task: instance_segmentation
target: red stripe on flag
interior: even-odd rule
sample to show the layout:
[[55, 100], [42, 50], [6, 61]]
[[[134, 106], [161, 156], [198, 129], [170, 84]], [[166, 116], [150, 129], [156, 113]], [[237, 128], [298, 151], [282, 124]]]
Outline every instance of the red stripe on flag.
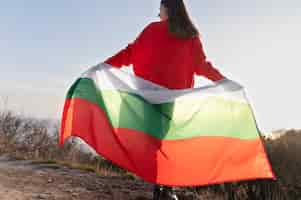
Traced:
[[244, 140], [236, 138], [204, 136], [181, 140], [160, 140], [150, 135], [137, 130], [122, 128], [113, 128], [109, 122], [103, 110], [95, 104], [79, 98], [66, 99], [63, 114], [60, 139], [60, 144], [63, 145], [65, 140], [71, 136], [76, 136], [81, 138], [91, 146], [102, 156], [110, 160], [121, 167], [136, 174], [146, 181], [153, 183], [176, 186], [183, 186], [206, 185], [231, 181], [248, 180], [260, 178], [271, 178], [276, 179], [266, 156], [265, 150], [260, 137], [252, 140]]

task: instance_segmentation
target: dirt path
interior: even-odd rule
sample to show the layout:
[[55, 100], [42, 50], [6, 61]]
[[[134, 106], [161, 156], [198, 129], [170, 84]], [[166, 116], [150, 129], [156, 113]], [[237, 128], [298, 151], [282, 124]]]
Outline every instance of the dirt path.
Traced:
[[[7, 155], [2, 155], [0, 158], [0, 194], [1, 200], [39, 200], [43, 199], [48, 200], [113, 200], [152, 200], [152, 185], [143, 181], [127, 179], [120, 177], [107, 177], [98, 176], [94, 173], [69, 168], [55, 164], [43, 163], [39, 163], [32, 161], [17, 160]], [[193, 197], [193, 194], [185, 192], [184, 190], [178, 189], [178, 193], [181, 200], [187, 199], [191, 200], [200, 198]]]
[[135, 199], [151, 199], [151, 185], [141, 181], [137, 181], [122, 179], [122, 177], [104, 177], [96, 176], [96, 173], [82, 171], [61, 166], [54, 164], [39, 163], [31, 161], [26, 161], [16, 160], [11, 157], [5, 155], [0, 157], [0, 194], [1, 200], [34, 200], [38, 199], [57, 200], [65, 200], [70, 199], [78, 200], [82, 199], [89, 200], [98, 200], [114, 199], [118, 200]]

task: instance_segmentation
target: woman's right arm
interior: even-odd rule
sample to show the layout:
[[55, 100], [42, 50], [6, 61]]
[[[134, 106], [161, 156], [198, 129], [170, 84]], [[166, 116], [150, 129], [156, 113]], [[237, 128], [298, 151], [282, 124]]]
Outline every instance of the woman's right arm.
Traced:
[[226, 77], [221, 74], [218, 69], [215, 68], [210, 61], [207, 61], [206, 58], [207, 58], [204, 51], [203, 46], [200, 40], [200, 39], [199, 35], [197, 38], [196, 36], [193, 42], [194, 46], [193, 48], [194, 52], [195, 66], [195, 74], [204, 76], [208, 79], [212, 80], [213, 81], [219, 81], [225, 79]]

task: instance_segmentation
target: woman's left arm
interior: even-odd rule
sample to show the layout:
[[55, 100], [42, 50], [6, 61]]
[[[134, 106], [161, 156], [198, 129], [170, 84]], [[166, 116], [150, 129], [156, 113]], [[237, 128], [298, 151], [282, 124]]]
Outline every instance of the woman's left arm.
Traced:
[[128, 66], [133, 63], [134, 53], [135, 55], [138, 45], [140, 44], [147, 29], [150, 27], [151, 23], [147, 25], [134, 41], [128, 44], [125, 48], [121, 50], [117, 53], [111, 57], [108, 58], [103, 62], [111, 65], [114, 67], [120, 68], [123, 66]]
[[112, 65], [113, 67], [117, 67], [120, 68], [124, 65], [127, 66], [131, 64], [131, 57], [133, 46], [135, 44], [127, 44], [129, 45], [125, 48], [121, 50], [116, 54], [111, 57], [110, 57], [106, 60], [103, 62]]

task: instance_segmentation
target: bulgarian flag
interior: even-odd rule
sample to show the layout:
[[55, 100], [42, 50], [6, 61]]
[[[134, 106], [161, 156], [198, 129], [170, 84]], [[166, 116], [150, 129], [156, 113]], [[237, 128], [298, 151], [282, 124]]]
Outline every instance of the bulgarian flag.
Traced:
[[171, 90], [121, 70], [105, 63], [102, 63], [88, 69], [76, 80], [68, 91], [65, 102], [62, 119], [59, 143], [63, 145], [70, 136], [77, 136], [95, 149], [98, 154], [119, 166], [135, 174], [148, 182], [165, 185], [176, 186], [197, 186], [227, 182], [263, 178], [269, 178], [276, 179], [267, 157], [253, 113], [242, 86], [235, 82], [228, 79], [218, 81], [214, 84], [196, 88]]

